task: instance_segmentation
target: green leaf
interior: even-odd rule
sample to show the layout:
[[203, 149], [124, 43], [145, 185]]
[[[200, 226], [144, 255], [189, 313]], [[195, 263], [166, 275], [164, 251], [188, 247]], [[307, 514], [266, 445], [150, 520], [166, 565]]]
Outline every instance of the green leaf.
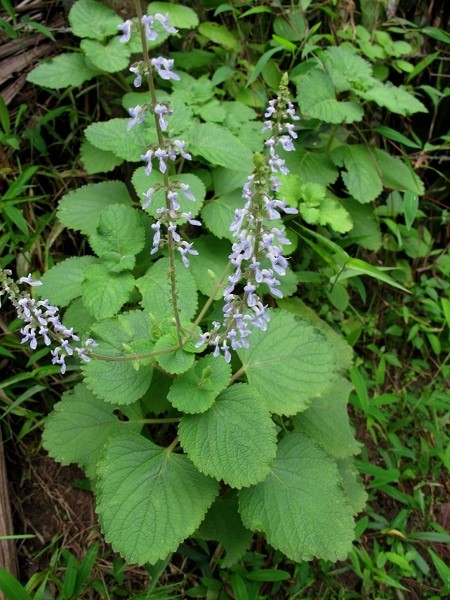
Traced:
[[183, 412], [191, 414], [200, 413], [204, 412], [210, 408], [216, 398], [227, 386], [231, 377], [231, 368], [221, 356], [215, 357], [208, 355], [199, 360], [186, 372], [178, 377], [174, 382], [171, 387], [168, 395], [168, 399], [174, 407]]
[[96, 322], [96, 320], [85, 306], [81, 297], [73, 301], [64, 313], [63, 322], [66, 327], [73, 327], [77, 334], [83, 337], [88, 337], [88, 334], [91, 328]]
[[365, 261], [355, 258], [349, 258], [345, 264], [345, 268], [339, 276], [339, 278], [347, 278], [347, 271], [349, 276], [360, 275], [360, 274], [367, 275], [390, 285], [407, 293], [411, 293], [409, 291], [398, 283], [391, 277], [384, 272], [381, 268], [376, 267]]
[[[142, 397], [150, 385], [153, 369], [149, 366], [141, 365], [137, 371], [131, 361], [108, 361], [92, 358], [91, 361], [82, 365], [87, 387], [96, 395], [107, 402], [118, 405], [131, 404]], [[95, 325], [91, 331], [94, 338], [99, 344], [95, 349], [95, 354], [111, 358], [125, 355], [124, 347], [139, 340], [151, 340], [151, 325], [148, 316], [142, 311], [131, 311], [114, 318], [105, 320]]]
[[341, 477], [344, 488], [344, 491], [353, 509], [353, 514], [357, 514], [363, 510], [367, 502], [368, 496], [360, 479], [359, 475], [352, 458], [345, 458], [336, 461], [339, 473]]
[[351, 216], [353, 222], [353, 226], [346, 239], [361, 246], [363, 248], [377, 252], [381, 246], [382, 241], [380, 227], [372, 206], [370, 205], [364, 205], [352, 198], [347, 198], [339, 200]]
[[333, 163], [327, 155], [316, 151], [310, 151], [300, 148], [295, 151], [288, 153], [286, 157], [286, 163], [291, 173], [299, 175], [303, 182], [317, 183], [326, 186], [333, 184], [337, 180], [339, 173]]
[[332, 151], [331, 156], [334, 163], [339, 166], [344, 166], [346, 170], [342, 172], [342, 178], [350, 195], [360, 202], [365, 203], [371, 202], [379, 196], [382, 191], [383, 187], [378, 167], [375, 148], [357, 144], [347, 145], [339, 146]]
[[85, 135], [88, 141], [94, 146], [103, 150], [110, 151], [116, 156], [131, 162], [139, 162], [141, 155], [145, 154], [149, 145], [157, 143], [156, 129], [153, 126], [151, 129], [147, 128], [134, 127], [128, 131], [127, 126], [129, 122], [129, 118], [115, 118], [108, 121], [94, 123], [88, 126], [85, 130]]
[[252, 333], [250, 348], [237, 350], [249, 382], [260, 394], [274, 414], [293, 415], [305, 409], [313, 397], [319, 396], [330, 388], [335, 378], [335, 358], [333, 350], [323, 335], [307, 322], [296, 318], [292, 314], [282, 311], [272, 312], [272, 317], [266, 332], [257, 330]]
[[203, 22], [199, 25], [198, 30], [200, 34], [214, 43], [223, 46], [226, 50], [237, 51], [240, 45], [238, 40], [230, 30], [226, 27], [213, 22], [207, 22]]
[[404, 116], [408, 116], [420, 112], [428, 112], [424, 104], [403, 88], [394, 86], [391, 82], [382, 83], [378, 81], [368, 90], [354, 90], [358, 95], [363, 98], [374, 102], [380, 106], [386, 108], [390, 111]]
[[98, 75], [98, 71], [87, 65], [85, 57], [79, 53], [64, 53], [38, 65], [27, 75], [27, 81], [36, 85], [52, 89], [58, 89], [72, 86], [76, 87]]
[[78, 384], [74, 389], [63, 394], [61, 401], [55, 404], [54, 409], [46, 421], [43, 437], [44, 446], [52, 458], [64, 465], [76, 463], [87, 471], [88, 476], [95, 476], [97, 463], [105, 443], [114, 436], [120, 435], [125, 432], [136, 431], [138, 434], [143, 425], [138, 422], [119, 420], [114, 413], [115, 407], [98, 398], [83, 384]]
[[410, 165], [409, 166], [399, 158], [395, 157], [380, 149], [374, 149], [384, 186], [391, 189], [395, 189], [420, 195], [424, 195], [424, 185], [421, 179], [415, 174]]
[[410, 230], [415, 219], [417, 214], [419, 204], [417, 195], [411, 192], [405, 192], [403, 199], [403, 205], [406, 228]]
[[118, 272], [129, 269], [133, 269], [135, 265], [135, 256], [143, 249], [145, 242], [145, 230], [141, 221], [141, 214], [134, 208], [121, 204], [107, 206], [101, 213], [96, 231], [89, 238], [89, 242], [93, 250], [102, 260], [103, 265], [112, 272]]
[[237, 562], [244, 554], [251, 544], [252, 538], [252, 533], [244, 527], [238, 511], [238, 502], [236, 496], [231, 494], [224, 498], [218, 498], [214, 503], [208, 512], [196, 535], [202, 539], [207, 540], [213, 540], [221, 543], [226, 551], [226, 555], [221, 561], [221, 567], [226, 568], [231, 566]]
[[[204, 123], [196, 127], [186, 133], [185, 137], [189, 150], [193, 155], [200, 156], [213, 165], [219, 165], [234, 170], [245, 171], [251, 171], [253, 166], [252, 157], [252, 152], [235, 136], [227, 128], [211, 123]], [[235, 159], [239, 156], [239, 160]]]
[[[134, 171], [132, 178], [132, 183], [141, 202], [144, 202], [143, 194], [149, 190], [149, 188], [160, 185], [161, 189], [155, 191], [152, 197], [152, 201], [146, 212], [155, 218], [159, 218], [158, 209], [165, 207], [164, 177], [158, 170], [153, 170], [150, 176], [146, 175], [145, 171], [145, 167], [140, 167]], [[195, 202], [186, 199], [182, 191], [178, 189], [178, 196], [177, 201], [180, 205], [181, 212], [191, 212], [195, 217], [199, 213], [203, 204], [206, 194], [206, 188], [200, 178], [192, 174], [187, 173], [178, 175], [169, 176], [169, 183], [175, 187], [177, 183], [184, 183], [189, 185], [190, 191], [195, 197]], [[178, 222], [182, 223], [183, 219]]]
[[[183, 373], [191, 368], [195, 359], [194, 353], [189, 352], [184, 348], [179, 348], [169, 352], [168, 352], [157, 357], [157, 361], [164, 370], [169, 373], [178, 374]], [[155, 344], [154, 349], [155, 352], [161, 352], [178, 345], [178, 338], [176, 332], [171, 332], [160, 337]]]
[[215, 199], [207, 202], [202, 211], [202, 219], [207, 228], [218, 238], [225, 238], [229, 240], [233, 240], [233, 235], [230, 230], [230, 226], [234, 218], [234, 211], [243, 206], [242, 194], [242, 190], [237, 190]]
[[82, 40], [80, 46], [89, 61], [97, 68], [103, 71], [110, 73], [120, 72], [128, 67], [131, 54], [129, 47], [125, 44], [119, 41], [119, 37], [115, 37], [105, 44], [95, 40], [86, 39]]
[[82, 298], [85, 305], [94, 317], [99, 320], [113, 316], [117, 314], [123, 305], [127, 302], [135, 284], [135, 280], [131, 273], [121, 273], [115, 274], [109, 273], [103, 265], [99, 264], [90, 266], [86, 269], [82, 286]]
[[101, 212], [108, 206], [115, 204], [131, 205], [132, 201], [128, 191], [124, 183], [119, 181], [107, 181], [98, 183], [85, 185], [64, 195], [59, 203], [57, 214], [58, 218], [65, 227], [79, 231], [85, 235], [92, 235], [96, 230], [99, 220]]
[[218, 100], [214, 98], [205, 104], [195, 109], [195, 114], [199, 116], [203, 121], [207, 121], [217, 123], [222, 123], [225, 119], [227, 114], [225, 109], [222, 105]]
[[97, 40], [102, 40], [107, 36], [118, 34], [118, 25], [122, 23], [122, 19], [112, 10], [105, 5], [93, 0], [78, 0], [72, 7], [69, 14], [69, 21], [74, 35], [84, 38], [91, 38]]
[[342, 490], [342, 482], [335, 462], [312, 440], [300, 433], [293, 432], [286, 435], [278, 446], [278, 451], [270, 473], [264, 481], [253, 487], [241, 491], [239, 495], [240, 512], [245, 526], [250, 529], [264, 532], [269, 543], [292, 560], [299, 562], [310, 560], [314, 557], [332, 561], [345, 559], [352, 546], [354, 522], [352, 516], [352, 509]]
[[353, 351], [351, 347], [346, 341], [343, 336], [332, 328], [328, 323], [323, 320], [309, 307], [299, 298], [284, 298], [277, 301], [280, 308], [299, 316], [311, 323], [315, 327], [326, 337], [331, 347], [334, 349], [336, 357], [336, 367], [338, 371], [342, 372], [350, 369], [353, 363]]
[[97, 507], [101, 525], [107, 541], [130, 563], [155, 563], [177, 549], [178, 545], [198, 528], [218, 492], [218, 484], [214, 480], [199, 473], [187, 458], [170, 452], [135, 434], [114, 439], [108, 445], [98, 468], [98, 484], [99, 492]]
[[[169, 275], [169, 258], [161, 258], [155, 263], [149, 269], [144, 276], [137, 280], [136, 284], [142, 295], [141, 305], [147, 311], [159, 320], [172, 314], [171, 301], [171, 289]], [[184, 267], [181, 262], [177, 262], [176, 277], [177, 281], [178, 305], [182, 318], [188, 321], [193, 318], [196, 312], [198, 303], [196, 286], [195, 281], [189, 270]]]
[[335, 458], [345, 458], [360, 453], [360, 444], [356, 442], [353, 430], [350, 424], [347, 409], [348, 396], [353, 386], [343, 378], [334, 382], [333, 387], [321, 397], [314, 400], [306, 410], [293, 418], [294, 428], [307, 435], [321, 445], [325, 451]]
[[293, 8], [283, 11], [283, 15], [276, 16], [273, 23], [273, 27], [275, 34], [289, 41], [297, 41], [304, 40], [306, 36], [307, 26], [307, 22], [301, 8]]
[[[195, 280], [197, 287], [201, 293], [208, 297], [211, 295], [217, 283], [223, 275], [226, 268], [229, 263], [228, 256], [231, 250], [230, 244], [217, 239], [211, 235], [206, 235], [195, 239], [194, 247], [198, 251], [198, 255], [190, 257], [190, 270]], [[215, 296], [216, 301], [223, 296], [223, 289], [219, 288]]]
[[346, 233], [352, 229], [352, 221], [350, 215], [331, 193], [323, 186], [319, 184], [309, 182], [299, 187], [298, 192], [304, 200], [299, 206], [300, 213], [307, 223], [312, 224], [328, 225], [334, 230], [340, 233]]
[[70, 301], [81, 295], [81, 287], [86, 269], [92, 265], [98, 263], [98, 259], [92, 256], [86, 256], [82, 257], [72, 257], [60, 262], [44, 274], [41, 279], [43, 285], [40, 288], [41, 296], [46, 298], [52, 303], [62, 307], [68, 305]]
[[92, 145], [87, 140], [83, 140], [80, 147], [80, 157], [83, 164], [84, 168], [88, 174], [93, 174], [109, 172], [121, 164], [122, 164], [123, 160], [115, 156], [112, 152], [99, 149]]
[[169, 21], [170, 25], [180, 29], [192, 29], [198, 26], [199, 20], [197, 15], [192, 8], [178, 4], [175, 4], [167, 2], [152, 2], [148, 5], [147, 14], [151, 14], [160, 13], [169, 15]]
[[386, 138], [400, 143], [407, 147], [419, 150], [421, 149], [421, 145], [411, 140], [407, 137], [396, 130], [389, 127], [382, 125], [380, 125], [373, 129], [376, 132], [380, 134]]
[[353, 89], [355, 90], [364, 89], [373, 85], [376, 81], [372, 76], [372, 67], [370, 63], [358, 55], [355, 50], [344, 46], [336, 47], [328, 47], [323, 54], [323, 61], [337, 92], [344, 92]]
[[364, 114], [363, 107], [354, 101], [342, 102], [337, 101], [332, 81], [330, 77], [320, 69], [312, 69], [302, 76], [296, 81], [297, 85], [297, 100], [301, 108], [302, 113], [311, 117], [319, 119], [328, 123], [338, 124], [339, 123], [350, 123], [362, 120]]
[[0, 591], [4, 593], [7, 600], [33, 600], [26, 590], [14, 576], [8, 571], [0, 567]]
[[201, 472], [222, 480], [232, 487], [241, 488], [262, 481], [269, 471], [271, 463], [276, 453], [276, 429], [268, 409], [258, 394], [247, 384], [235, 384], [221, 393], [210, 408], [201, 414], [187, 415], [181, 419], [178, 432], [181, 445], [192, 461]]

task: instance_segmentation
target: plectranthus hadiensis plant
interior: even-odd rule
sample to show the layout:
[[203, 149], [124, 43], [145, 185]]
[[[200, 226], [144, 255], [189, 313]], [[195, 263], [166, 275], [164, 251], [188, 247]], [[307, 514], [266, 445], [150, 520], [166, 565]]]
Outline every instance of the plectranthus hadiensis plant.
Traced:
[[[230, 164], [253, 169], [242, 178], [240, 193], [206, 200], [207, 168], [218, 181], [223, 174], [198, 149], [198, 131], [187, 131], [188, 141], [179, 135], [175, 96], [166, 91], [184, 80], [169, 56], [150, 57], [146, 43], [157, 44], [157, 31], [179, 36], [164, 12], [142, 15], [136, 2], [136, 17], [115, 24], [121, 45], [139, 35], [144, 55], [131, 63], [131, 87], [139, 91], [139, 103], [128, 104], [129, 119], [115, 119], [113, 128], [139, 147], [140, 165], [131, 179], [138, 196], [133, 199], [122, 181], [106, 181], [87, 185], [63, 196], [57, 213], [63, 224], [86, 235], [93, 254], [65, 259], [39, 278], [23, 277], [18, 282], [31, 288], [22, 292], [9, 273], [3, 272], [0, 285], [24, 321], [23, 341], [35, 349], [38, 337], [57, 347], [52, 351], [55, 368], [81, 374], [79, 382], [63, 395], [46, 422], [43, 441], [50, 455], [63, 464], [78, 463], [91, 478], [101, 527], [108, 542], [130, 562], [153, 563], [166, 558], [188, 537], [219, 542], [222, 566], [234, 564], [251, 544], [253, 534], [264, 534], [269, 544], [297, 562], [317, 557], [333, 561], [343, 559], [352, 547], [355, 514], [364, 507], [365, 495], [352, 461], [359, 450], [346, 410], [351, 386], [344, 375], [352, 363], [352, 349], [327, 325], [307, 311], [301, 301], [293, 297], [296, 287], [289, 256], [289, 220], [298, 218], [296, 208], [285, 201], [281, 187], [300, 124], [289, 94], [288, 78], [283, 76], [279, 91], [266, 110], [261, 149], [248, 161], [246, 145]], [[221, 148], [208, 147], [209, 156], [222, 160]], [[238, 149], [239, 143], [230, 132], [227, 138]], [[65, 311], [61, 321], [53, 304]]]

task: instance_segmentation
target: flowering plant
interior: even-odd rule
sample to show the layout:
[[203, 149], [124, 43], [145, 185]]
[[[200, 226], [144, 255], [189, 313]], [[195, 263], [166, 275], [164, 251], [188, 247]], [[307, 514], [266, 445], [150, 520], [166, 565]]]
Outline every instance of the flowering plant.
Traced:
[[[266, 110], [260, 152], [253, 153], [224, 127], [202, 128], [202, 123], [181, 135], [177, 114], [180, 95], [163, 93], [156, 85], [157, 77], [174, 85], [185, 78], [175, 70], [174, 60], [160, 56], [151, 58], [146, 44], [158, 42], [158, 30], [169, 36], [178, 34], [167, 15], [159, 12], [143, 15], [136, 1], [137, 17], [114, 23], [119, 43], [126, 46], [137, 36], [144, 57], [130, 66], [134, 88], [149, 87], [138, 103], [128, 105], [129, 119], [113, 119], [108, 132], [115, 130], [122, 143], [108, 140], [119, 156], [144, 162], [131, 179], [140, 200], [134, 203], [123, 183], [111, 181], [87, 185], [63, 197], [58, 211], [62, 223], [87, 235], [94, 255], [69, 258], [49, 270], [39, 281], [29, 276], [18, 280], [49, 300], [35, 299], [14, 282], [9, 271], [1, 273], [1, 293], [8, 296], [25, 322], [22, 341], [35, 349], [38, 335], [49, 345], [56, 340], [52, 361], [63, 371], [81, 369], [84, 379], [62, 397], [47, 420], [43, 443], [51, 455], [65, 465], [76, 461], [92, 479], [97, 496], [97, 511], [106, 539], [131, 562], [152, 563], [164, 558], [189, 536], [222, 542], [226, 550], [224, 565], [237, 561], [249, 546], [254, 532], [263, 532], [269, 543], [297, 562], [317, 557], [332, 560], [343, 559], [351, 548], [355, 514], [364, 506], [365, 496], [353, 467], [353, 457], [359, 450], [345, 411], [350, 387], [343, 374], [351, 363], [351, 350], [328, 326], [301, 318], [301, 304], [287, 298], [296, 290], [283, 248], [291, 243], [281, 218], [294, 218], [298, 211], [283, 198], [282, 178], [288, 174], [288, 155], [294, 148], [299, 118], [290, 99], [287, 75], [282, 78], [278, 93]], [[207, 202], [202, 212], [203, 226], [212, 233], [199, 234], [201, 223], [197, 218], [206, 195], [205, 172], [184, 173], [184, 165], [202, 157], [228, 192]], [[242, 189], [229, 196], [229, 177], [234, 167]], [[98, 123], [86, 131], [88, 141], [100, 143]], [[218, 147], [224, 138], [232, 147], [233, 159]], [[67, 307], [62, 322], [51, 302]], [[72, 10], [82, 10], [93, 0], [81, 0]], [[242, 167], [253, 169], [243, 177]], [[217, 141], [207, 138], [216, 131]]]

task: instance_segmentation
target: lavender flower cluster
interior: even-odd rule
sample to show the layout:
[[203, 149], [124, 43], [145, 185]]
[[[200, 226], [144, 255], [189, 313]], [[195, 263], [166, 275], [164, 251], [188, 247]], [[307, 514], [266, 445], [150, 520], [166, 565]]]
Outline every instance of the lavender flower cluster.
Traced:
[[[288, 96], [287, 78], [283, 78], [277, 98], [270, 101], [265, 115], [266, 120], [262, 131], [273, 134], [265, 142], [269, 156], [255, 155], [255, 171], [250, 175], [243, 189], [244, 207], [236, 210], [230, 229], [236, 239], [229, 258], [234, 270], [233, 274], [228, 277], [228, 284], [224, 291], [223, 323], [213, 322], [213, 330], [201, 335], [197, 345], [199, 347], [206, 343], [214, 348], [214, 356], [218, 356], [221, 352], [228, 363], [231, 359], [230, 349], [246, 348], [250, 345], [247, 339], [254, 327], [265, 331], [270, 317], [267, 311], [267, 306], [257, 292], [259, 286], [265, 284], [273, 296], [281, 298], [282, 294], [279, 288], [280, 282], [277, 276], [284, 276], [288, 263], [283, 254], [282, 246], [290, 243], [282, 227], [271, 226], [270, 222], [281, 218], [282, 214], [297, 214], [297, 209], [288, 206], [284, 200], [277, 199], [275, 195], [279, 190], [280, 184], [277, 173], [287, 174], [288, 170], [283, 159], [277, 153], [279, 145], [286, 151], [294, 150], [293, 139], [297, 138], [293, 122], [299, 119]], [[243, 293], [238, 293], [237, 286], [243, 287]]]
[[[183, 264], [189, 268], [189, 260], [188, 255], [195, 255], [199, 253], [193, 248], [193, 244], [183, 240], [177, 229], [177, 223], [181, 220], [187, 220], [191, 225], [200, 226], [200, 222], [193, 218], [193, 213], [183, 211], [179, 202], [180, 191], [186, 200], [195, 202], [195, 198], [190, 189], [188, 184], [179, 182], [169, 184], [167, 176], [164, 183], [150, 188], [143, 194], [145, 200], [142, 205], [143, 211], [149, 207], [157, 190], [164, 189], [166, 200], [165, 206], [157, 209], [157, 221], [151, 226], [154, 231], [151, 254], [155, 253], [165, 245], [172, 244], [180, 254]], [[169, 161], [175, 161], [180, 157], [186, 160], [192, 160], [191, 155], [187, 152], [185, 142], [177, 139], [171, 140], [163, 136], [169, 126], [168, 118], [172, 113], [168, 102], [155, 102], [151, 104], [139, 105], [128, 110], [131, 118], [127, 126], [128, 130], [144, 121], [148, 113], [153, 114], [155, 118], [159, 142], [157, 146], [149, 148], [140, 158], [146, 163], [145, 174], [150, 176], [153, 170], [153, 164], [156, 160], [160, 172], [166, 176]], [[163, 79], [179, 80], [180, 76], [173, 71], [174, 61], [160, 56], [146, 61], [140, 61], [132, 65], [129, 70], [135, 75], [134, 86], [141, 87], [144, 76], [153, 80], [153, 71]], [[141, 19], [141, 24], [128, 20], [117, 27], [123, 32], [119, 39], [126, 44], [130, 39], [133, 28], [143, 26], [147, 41], [155, 41], [158, 35], [153, 26], [158, 22], [167, 33], [177, 33], [178, 30], [169, 24], [168, 15], [157, 14], [151, 15], [144, 15]]]
[[[68, 328], [60, 321], [59, 310], [56, 306], [50, 305], [48, 300], [35, 300], [29, 293], [21, 291], [16, 282], [11, 278], [12, 272], [8, 270], [1, 270], [0, 275], [0, 299], [4, 294], [8, 297], [15, 308], [18, 316], [26, 324], [19, 330], [23, 337], [20, 343], [29, 343], [31, 349], [36, 350], [38, 342], [38, 336], [42, 337], [45, 345], [50, 347], [53, 339], [58, 345], [51, 351], [52, 363], [60, 365], [60, 370], [63, 375], [66, 371], [66, 365], [65, 360], [67, 356], [76, 355], [85, 362], [89, 362], [92, 350], [97, 344], [90, 338], [80, 345], [75, 344], [80, 341], [80, 337], [74, 333], [73, 328]], [[42, 285], [41, 281], [32, 279], [31, 273], [26, 277], [22, 277], [18, 280], [18, 284], [27, 284], [33, 288]]]

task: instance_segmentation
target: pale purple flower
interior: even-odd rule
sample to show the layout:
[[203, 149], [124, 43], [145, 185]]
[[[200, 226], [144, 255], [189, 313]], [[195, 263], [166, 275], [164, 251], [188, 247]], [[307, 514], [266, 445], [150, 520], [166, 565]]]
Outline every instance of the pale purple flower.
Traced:
[[190, 263], [188, 258], [187, 257], [188, 254], [193, 255], [198, 255], [198, 251], [194, 249], [193, 248], [193, 243], [189, 243], [185, 241], [183, 241], [177, 245], [177, 250], [180, 252], [183, 263], [185, 267], [189, 267]]
[[130, 72], [131, 72], [136, 75], [136, 76], [133, 83], [135, 87], [140, 87], [142, 84], [142, 75], [139, 63], [138, 65], [134, 65], [129, 68]]
[[194, 195], [190, 192], [190, 188], [188, 184], [184, 183], [179, 183], [180, 187], [183, 192], [184, 195], [187, 200], [194, 201], [196, 200]]
[[153, 18], [158, 21], [166, 32], [174, 34], [178, 32], [178, 29], [177, 29], [169, 24], [169, 15], [167, 14], [164, 15], [160, 13], [156, 13]]
[[25, 277], [21, 277], [18, 282], [21, 283], [25, 283], [33, 287], [36, 287], [42, 285], [42, 282], [39, 280], [33, 280], [32, 276], [31, 274], [27, 274], [29, 275]]
[[158, 221], [151, 225], [151, 227], [155, 233], [154, 233], [152, 245], [152, 249], [150, 253], [153, 254], [157, 252], [158, 251], [161, 240], [161, 233], [160, 229], [161, 225]]
[[192, 160], [192, 156], [188, 153], [185, 150], [185, 142], [177, 139], [176, 139], [172, 141], [172, 143], [178, 154], [179, 154], [184, 158], [187, 160]]
[[146, 175], [150, 175], [152, 171], [152, 159], [154, 154], [154, 150], [150, 149], [144, 154], [139, 158], [148, 164], [145, 170]]
[[171, 80], [169, 79], [178, 80], [181, 78], [177, 74], [172, 71], [174, 64], [174, 59], [167, 59], [163, 57], [158, 57], [156, 58], [152, 58], [150, 62], [157, 72], [160, 77], [165, 80]]
[[132, 20], [129, 19], [122, 23], [123, 24], [118, 25], [118, 30], [122, 31], [122, 35], [119, 37], [119, 41], [123, 43], [126, 43], [130, 41], [132, 24], [133, 24]]
[[144, 211], [146, 209], [150, 206], [152, 199], [152, 197], [155, 191], [155, 188], [149, 188], [146, 192], [142, 194], [146, 199], [146, 200], [141, 206], [141, 207]]
[[142, 24], [144, 25], [145, 33], [147, 41], [151, 42], [157, 40], [158, 36], [157, 32], [152, 28], [152, 26], [154, 22], [154, 17], [151, 15], [144, 15], [141, 20]]
[[154, 152], [154, 157], [158, 159], [159, 161], [159, 169], [162, 174], [166, 173], [167, 167], [167, 162], [166, 162], [169, 157], [168, 151], [162, 148], [157, 148]]
[[154, 107], [154, 113], [158, 116], [158, 120], [160, 127], [162, 131], [166, 131], [168, 127], [168, 122], [165, 118], [166, 115], [170, 115], [173, 113], [172, 112], [166, 104], [156, 104]]
[[129, 114], [132, 118], [127, 125], [127, 130], [129, 130], [136, 125], [141, 123], [145, 120], [146, 112], [144, 106], [136, 105], [138, 106], [128, 109]]
[[[12, 271], [0, 271], [0, 296], [6, 293], [15, 308], [18, 317], [24, 321], [24, 326], [19, 330], [22, 335], [21, 343], [27, 343], [33, 351], [38, 346], [38, 337], [42, 338], [45, 345], [50, 346], [53, 340], [59, 345], [51, 351], [53, 358], [52, 363], [61, 365], [61, 374], [66, 371], [65, 357], [73, 355], [75, 349], [83, 360], [90, 360], [87, 356], [91, 350], [86, 343], [80, 347], [72, 346], [72, 342], [79, 342], [80, 338], [74, 332], [73, 328], [66, 328], [60, 320], [58, 308], [49, 304], [48, 299], [36, 300], [27, 293], [23, 292], [10, 276]], [[42, 284], [38, 280], [33, 280], [31, 275], [19, 279], [18, 283], [24, 283], [34, 287]], [[96, 343], [91, 340], [91, 346]]]

